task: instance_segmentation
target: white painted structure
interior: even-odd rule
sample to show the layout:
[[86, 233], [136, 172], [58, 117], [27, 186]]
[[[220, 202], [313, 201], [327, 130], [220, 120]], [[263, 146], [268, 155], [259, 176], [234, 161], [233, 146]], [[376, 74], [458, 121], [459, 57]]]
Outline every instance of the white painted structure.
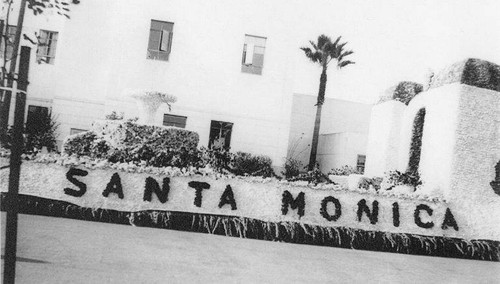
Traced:
[[[333, 168], [339, 168], [346, 165], [356, 167], [358, 156], [366, 156], [366, 151], [370, 117], [372, 105], [352, 102], [343, 100], [326, 98], [323, 106], [317, 157], [321, 170], [326, 173]], [[297, 159], [301, 162], [303, 166], [307, 166], [309, 159], [316, 109], [316, 96], [298, 94], [294, 94], [293, 99], [290, 134], [289, 139], [288, 157]]]
[[[32, 38], [43, 29], [58, 32], [54, 64], [37, 64], [36, 59], [37, 47], [25, 40], [20, 43], [32, 47], [27, 105], [49, 107], [60, 123], [58, 141], [62, 141], [69, 134], [89, 129], [92, 121], [103, 118], [112, 111], [124, 112], [126, 118], [136, 117], [138, 113], [134, 101], [125, 94], [131, 89], [143, 89], [169, 93], [179, 98], [170, 111], [166, 106], [160, 107], [155, 122], [162, 124], [164, 114], [187, 117], [185, 128], [200, 133], [200, 146], [208, 146], [212, 121], [232, 122], [231, 151], [243, 151], [271, 156], [274, 166], [281, 166], [287, 154], [291, 124], [293, 90], [312, 86], [311, 93], [316, 92], [320, 69], [313, 66], [298, 48], [319, 35], [297, 31], [296, 19], [293, 15], [276, 17], [272, 8], [280, 3], [258, 5], [246, 4], [229, 2], [215, 3], [204, 1], [150, 1], [146, 4], [141, 1], [112, 1], [86, 0], [77, 5], [71, 5], [70, 20], [49, 11], [35, 17], [27, 10], [23, 32]], [[172, 31], [163, 31], [162, 36], [170, 36], [170, 53], [167, 61], [148, 59], [148, 50], [152, 20], [168, 22]], [[324, 110], [324, 128], [342, 132], [342, 125], [352, 117], [337, 119], [338, 114], [331, 114]], [[242, 71], [243, 58], [246, 65], [264, 60], [260, 75]], [[264, 54], [263, 58], [255, 56], [250, 60], [248, 53], [242, 58], [245, 42], [249, 51], [253, 45], [255, 53]], [[302, 78], [311, 78], [311, 70], [318, 71], [314, 84]], [[9, 25], [15, 24], [17, 8], [15, 4]], [[253, 42], [247, 42], [248, 35], [260, 37]], [[305, 20], [300, 25], [314, 25]], [[331, 115], [337, 118], [329, 123]], [[297, 37], [298, 32], [307, 40]]]
[[[490, 63], [482, 63], [476, 59], [470, 59], [454, 65], [438, 76], [438, 85], [416, 95], [407, 105], [393, 100], [381, 103], [373, 107], [368, 146], [366, 177], [383, 176], [385, 172], [396, 170], [403, 172], [407, 171], [410, 158], [410, 146], [412, 142], [415, 117], [420, 110], [425, 109], [425, 114], [420, 148], [421, 152], [418, 170], [423, 183], [418, 193], [443, 196], [450, 203], [460, 204], [461, 211], [456, 216], [464, 226], [475, 226], [475, 232], [492, 232], [498, 236], [498, 231], [500, 198], [490, 183], [498, 178], [495, 173], [495, 167], [500, 161], [500, 91], [500, 86], [494, 84], [500, 66]], [[487, 84], [491, 87], [478, 87], [473, 84]], [[463, 83], [464, 78], [468, 78], [472, 83]], [[483, 66], [491, 66], [487, 70]]]

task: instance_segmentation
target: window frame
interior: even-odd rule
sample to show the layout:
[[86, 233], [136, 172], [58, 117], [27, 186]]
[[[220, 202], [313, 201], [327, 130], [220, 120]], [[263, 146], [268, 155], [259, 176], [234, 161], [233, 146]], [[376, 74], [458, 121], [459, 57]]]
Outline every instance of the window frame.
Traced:
[[6, 51], [6, 57], [8, 60], [12, 59], [13, 55], [13, 43], [16, 31], [17, 31], [17, 26], [15, 25], [6, 24], [4, 20], [0, 20], [3, 24], [2, 26], [4, 27], [6, 34], [9, 39], [9, 40], [4, 43], [3, 39], [2, 41], [1, 39], [0, 50], [0, 58], [4, 59], [4, 55]]
[[[36, 57], [37, 62], [40, 63], [44, 62], [44, 63], [53, 65], [55, 60], [59, 33], [55, 31], [40, 29], [39, 32], [37, 48]], [[41, 42], [42, 37], [42, 33], [46, 33], [48, 38], [44, 39], [49, 41], [49, 43], [45, 43]], [[45, 52], [42, 51], [44, 46], [45, 48]], [[43, 44], [43, 46], [40, 45]]]
[[[149, 33], [147, 50], [147, 54], [146, 58], [151, 60], [164, 61], [169, 61], [172, 49], [174, 22], [163, 21], [151, 19]], [[151, 46], [153, 38], [154, 32], [159, 32], [158, 46]], [[162, 50], [165, 36], [165, 32], [168, 32], [168, 42], [167, 47], [166, 45], [167, 50]], [[159, 29], [154, 26], [160, 26], [160, 29]]]
[[[208, 148], [216, 147], [217, 148], [214, 144], [216, 144], [216, 141], [215, 136], [218, 136], [218, 139], [224, 138], [224, 145], [221, 147], [228, 150], [230, 147], [231, 142], [234, 123], [230, 122], [221, 121], [215, 120], [211, 120], [210, 124], [209, 139]], [[213, 134], [213, 129], [217, 129], [219, 131], [219, 135]], [[222, 133], [225, 129], [227, 131], [223, 137]], [[216, 123], [220, 123], [220, 127], [218, 129]]]
[[[262, 75], [264, 64], [265, 53], [267, 41], [267, 37], [253, 35], [249, 34], [245, 34], [243, 47], [241, 67], [241, 72], [244, 73], [259, 75]], [[252, 62], [247, 64], [247, 60], [248, 49], [249, 45], [253, 47], [252, 56]], [[261, 61], [260, 65], [255, 63], [256, 55], [261, 55]], [[251, 45], [251, 41], [255, 42], [259, 40], [263, 40], [264, 45], [252, 44]], [[259, 48], [263, 51], [260, 53], [255, 51]], [[247, 38], [252, 38], [252, 40], [247, 40]]]
[[[164, 126], [171, 127], [176, 127], [180, 128], [185, 129], [187, 124], [187, 116], [176, 115], [168, 114], [164, 114], [163, 119], [162, 125]], [[181, 126], [177, 126], [178, 123], [171, 123], [174, 125], [165, 124], [165, 118], [167, 117], [171, 117], [184, 119], [183, 122], [183, 123], [178, 124]]]

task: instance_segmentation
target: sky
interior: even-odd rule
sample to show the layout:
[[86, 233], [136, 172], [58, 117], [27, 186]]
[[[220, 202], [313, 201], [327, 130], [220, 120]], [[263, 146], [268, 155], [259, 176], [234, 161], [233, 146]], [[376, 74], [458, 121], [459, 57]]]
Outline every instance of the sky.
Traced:
[[[348, 43], [347, 48], [355, 51], [351, 58], [357, 63], [339, 71], [334, 68], [330, 69], [328, 74], [327, 97], [358, 101], [373, 104], [385, 90], [401, 81], [406, 80], [423, 83], [431, 70], [438, 71], [449, 65], [470, 57], [484, 59], [500, 65], [500, 1], [467, 1], [463, 0], [417, 1], [359, 1], [355, 0], [345, 1], [304, 1], [292, 0], [283, 12], [292, 13], [299, 19], [309, 18], [312, 14], [317, 15], [298, 36], [305, 46], [311, 40], [323, 33], [334, 38], [341, 34]], [[311, 65], [311, 77], [306, 80], [318, 85], [319, 68]], [[297, 88], [297, 92], [310, 93], [311, 85]], [[306, 60], [298, 56], [297, 61]]]

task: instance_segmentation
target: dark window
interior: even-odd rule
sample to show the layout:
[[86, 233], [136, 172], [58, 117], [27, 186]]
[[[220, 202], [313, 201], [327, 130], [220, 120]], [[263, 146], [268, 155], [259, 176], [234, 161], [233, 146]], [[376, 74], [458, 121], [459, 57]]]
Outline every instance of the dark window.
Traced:
[[43, 121], [45, 117], [49, 116], [49, 109], [46, 107], [34, 106], [31, 105], [28, 107], [28, 111], [26, 125], [26, 131], [27, 133], [31, 133], [36, 132], [36, 129], [40, 127], [40, 123]]
[[366, 155], [358, 155], [357, 158], [357, 163], [356, 168], [358, 172], [363, 173], [364, 173], [366, 157]]
[[[4, 58], [11, 59], [13, 54], [13, 44], [15, 35], [17, 28], [16, 26], [8, 25], [7, 25], [6, 29], [4, 26], [4, 31], [1, 33], [5, 32], [6, 37], [5, 37], [1, 39], [0, 50], [0, 58]], [[2, 20], [2, 27], [4, 22]]]
[[56, 48], [58, 37], [58, 33], [56, 32], [48, 31], [44, 30], [40, 30], [40, 34], [38, 37], [37, 60], [37, 62], [44, 62], [50, 64], [54, 64]]
[[153, 20], [151, 20], [151, 25], [148, 46], [147, 58], [150, 59], [157, 60], [168, 61], [171, 50], [172, 39], [173, 35], [173, 23]]
[[88, 130], [81, 129], [75, 128], [71, 128], [70, 131], [70, 135], [72, 135], [88, 131]]
[[230, 145], [233, 123], [228, 122], [216, 121], [211, 120], [211, 123], [209, 141], [209, 148], [213, 147], [214, 148], [224, 148], [229, 149]]
[[249, 73], [261, 75], [263, 67], [266, 38], [257, 36], [245, 35], [245, 41], [243, 49], [242, 62], [242, 66], [241, 71], [245, 73]]
[[173, 126], [181, 128], [185, 128], [186, 127], [186, 123], [187, 117], [183, 116], [179, 116], [175, 115], [166, 114], [164, 115], [163, 124], [165, 126]]

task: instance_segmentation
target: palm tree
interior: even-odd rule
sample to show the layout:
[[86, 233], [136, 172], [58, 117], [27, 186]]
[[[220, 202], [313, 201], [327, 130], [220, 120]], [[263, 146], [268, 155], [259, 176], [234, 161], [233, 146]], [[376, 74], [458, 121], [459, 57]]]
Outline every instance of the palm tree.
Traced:
[[312, 48], [306, 47], [301, 47], [305, 54], [311, 61], [320, 65], [322, 69], [320, 80], [319, 90], [316, 104], [317, 108], [310, 157], [308, 166], [308, 170], [312, 170], [316, 163], [316, 157], [317, 151], [322, 108], [324, 101], [326, 87], [328, 63], [334, 59], [336, 60], [338, 70], [350, 64], [354, 64], [354, 61], [345, 60], [346, 56], [353, 54], [353, 51], [349, 50], [344, 50], [344, 46], [348, 43], [339, 43], [341, 38], [340, 35], [333, 43], [327, 35], [320, 35], [317, 40], [317, 42], [310, 41]]

